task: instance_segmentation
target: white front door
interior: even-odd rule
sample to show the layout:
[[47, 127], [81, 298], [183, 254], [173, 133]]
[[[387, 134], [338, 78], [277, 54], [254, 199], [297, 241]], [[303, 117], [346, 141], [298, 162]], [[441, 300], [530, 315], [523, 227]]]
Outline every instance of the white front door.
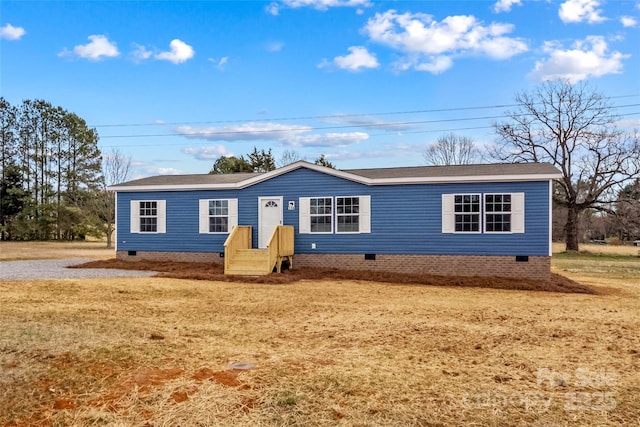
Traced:
[[259, 236], [259, 248], [266, 248], [268, 241], [277, 225], [282, 225], [283, 217], [283, 197], [259, 197], [259, 228], [258, 232]]

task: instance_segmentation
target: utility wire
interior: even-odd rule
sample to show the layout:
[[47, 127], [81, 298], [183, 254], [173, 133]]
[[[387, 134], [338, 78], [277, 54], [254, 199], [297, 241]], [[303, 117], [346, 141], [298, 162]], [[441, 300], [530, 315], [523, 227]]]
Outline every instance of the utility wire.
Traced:
[[[141, 123], [123, 124], [101, 124], [88, 126], [95, 128], [122, 127], [134, 127], [163, 126], [168, 125], [172, 126], [181, 125], [210, 124], [233, 123], [258, 122], [279, 121], [311, 120], [328, 119], [336, 119], [356, 117], [383, 116], [409, 114], [436, 113], [458, 111], [483, 110], [501, 108], [510, 108], [519, 106], [521, 104], [498, 104], [497, 105], [466, 107], [460, 107], [403, 111], [351, 114], [316, 115], [306, 116], [254, 119], [219, 120], [205, 121], [179, 122]], [[605, 99], [617, 99], [635, 97], [640, 96], [640, 94], [630, 94], [608, 97]], [[613, 107], [618, 108], [618, 106]]]
[[[405, 130], [401, 131], [399, 136], [407, 134], [432, 133], [439, 133], [463, 131], [471, 130], [492, 129], [494, 126], [476, 126], [472, 127], [455, 128], [441, 129], [417, 130]], [[183, 145], [203, 145], [211, 142], [212, 141], [198, 143], [193, 141], [183, 141], [180, 143], [160, 144], [156, 143], [142, 144], [129, 144], [125, 147], [167, 147]], [[369, 137], [389, 136], [389, 133], [377, 133], [375, 134], [368, 134]], [[100, 145], [104, 148], [118, 148], [123, 147], [120, 145]], [[636, 112], [619, 115], [622, 117], [636, 115], [640, 115], [640, 111]], [[166, 136], [173, 136], [171, 135], [163, 135]]]
[[[208, 137], [220, 135], [231, 135], [279, 133], [294, 132], [304, 132], [324, 130], [330, 130], [356, 128], [388, 128], [392, 130], [399, 127], [426, 124], [453, 122], [459, 122], [481, 120], [492, 120], [513, 117], [527, 116], [531, 114], [523, 114], [519, 115], [503, 115], [462, 118], [443, 119], [412, 121], [380, 123], [370, 123], [327, 126], [306, 126], [283, 128], [279, 128], [248, 130], [228, 130], [206, 131], [188, 133], [178, 132], [158, 134], [143, 134], [111, 135], [101, 136], [101, 139], [131, 138], [152, 137], [168, 137], [172, 136], [195, 137]], [[640, 103], [617, 106], [617, 108], [635, 107], [640, 106]], [[626, 116], [640, 113], [626, 113], [619, 116]], [[396, 129], [395, 130], [400, 131], [403, 129]]]

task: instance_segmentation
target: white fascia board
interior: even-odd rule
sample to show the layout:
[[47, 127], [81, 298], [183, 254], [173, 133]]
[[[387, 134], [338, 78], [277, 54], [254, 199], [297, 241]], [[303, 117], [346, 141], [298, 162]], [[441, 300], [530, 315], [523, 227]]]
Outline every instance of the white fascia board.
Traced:
[[200, 184], [178, 185], [146, 185], [134, 186], [112, 187], [108, 187], [106, 190], [118, 192], [133, 192], [156, 191], [167, 191], [210, 190], [222, 190], [243, 188], [237, 183], [233, 183], [231, 184], [218, 184], [214, 185], [210, 184]]
[[379, 185], [435, 184], [447, 183], [500, 182], [533, 181], [543, 181], [562, 178], [562, 174], [538, 174], [504, 175], [467, 176], [419, 177], [395, 178], [383, 178], [377, 179], [364, 177], [347, 172], [309, 163], [305, 161], [299, 161], [283, 167], [237, 183], [215, 184], [160, 185], [150, 185], [114, 187], [107, 187], [109, 191], [126, 192], [159, 191], [185, 191], [208, 190], [225, 190], [242, 189], [259, 183], [300, 168], [305, 168], [344, 179], [370, 186]]
[[368, 185], [376, 185], [374, 180], [346, 172], [302, 161], [298, 161], [289, 165], [280, 168], [237, 183], [215, 184], [198, 184], [176, 185], [151, 185], [129, 186], [114, 186], [106, 188], [111, 191], [126, 192], [159, 191], [219, 190], [242, 189], [259, 183], [300, 168], [306, 168], [330, 175]]
[[289, 172], [301, 168], [305, 168], [329, 175], [330, 175], [357, 182], [370, 185], [372, 180], [358, 175], [318, 165], [304, 161], [298, 161], [281, 168], [268, 172], [242, 182], [242, 186], [239, 188], [244, 188], [255, 184]]
[[475, 176], [431, 177], [392, 178], [371, 180], [371, 185], [390, 185], [413, 184], [423, 184], [462, 183], [466, 182], [470, 183], [479, 182], [510, 182], [533, 181], [545, 181], [562, 178], [562, 174], [550, 174], [546, 175], [536, 174], [531, 174], [527, 175], [497, 175]]

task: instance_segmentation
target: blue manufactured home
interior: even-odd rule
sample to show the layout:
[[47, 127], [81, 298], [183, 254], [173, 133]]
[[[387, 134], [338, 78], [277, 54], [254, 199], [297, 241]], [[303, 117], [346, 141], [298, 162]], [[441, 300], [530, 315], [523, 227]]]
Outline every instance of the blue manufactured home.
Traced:
[[267, 173], [254, 173], [160, 176], [136, 180], [110, 187], [117, 193], [117, 258], [134, 260], [138, 259], [224, 262], [225, 244], [234, 229], [250, 225], [248, 242], [255, 249], [267, 248], [277, 226], [290, 226], [295, 266], [315, 266], [401, 272], [423, 274], [522, 277], [545, 279], [549, 276], [551, 248], [551, 182], [561, 176], [553, 166], [546, 164], [505, 164], [387, 168], [348, 170], [337, 170], [300, 161]]

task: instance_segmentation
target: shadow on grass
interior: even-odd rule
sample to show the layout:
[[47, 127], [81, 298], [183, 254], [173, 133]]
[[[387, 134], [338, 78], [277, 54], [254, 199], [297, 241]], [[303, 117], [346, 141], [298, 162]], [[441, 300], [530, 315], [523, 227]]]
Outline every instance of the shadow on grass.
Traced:
[[219, 264], [205, 263], [165, 262], [143, 261], [127, 261], [115, 259], [93, 261], [68, 268], [106, 268], [132, 270], [153, 271], [157, 272], [156, 277], [197, 280], [273, 284], [287, 284], [305, 280], [353, 280], [388, 283], [439, 286], [470, 287], [515, 290], [524, 290], [554, 292], [590, 294], [596, 293], [593, 289], [558, 274], [551, 274], [550, 279], [546, 281], [492, 277], [478, 277], [417, 275], [387, 272], [351, 270], [343, 270], [327, 268], [298, 268], [287, 270], [280, 274], [276, 273], [264, 276], [236, 276], [224, 275], [223, 266]]

